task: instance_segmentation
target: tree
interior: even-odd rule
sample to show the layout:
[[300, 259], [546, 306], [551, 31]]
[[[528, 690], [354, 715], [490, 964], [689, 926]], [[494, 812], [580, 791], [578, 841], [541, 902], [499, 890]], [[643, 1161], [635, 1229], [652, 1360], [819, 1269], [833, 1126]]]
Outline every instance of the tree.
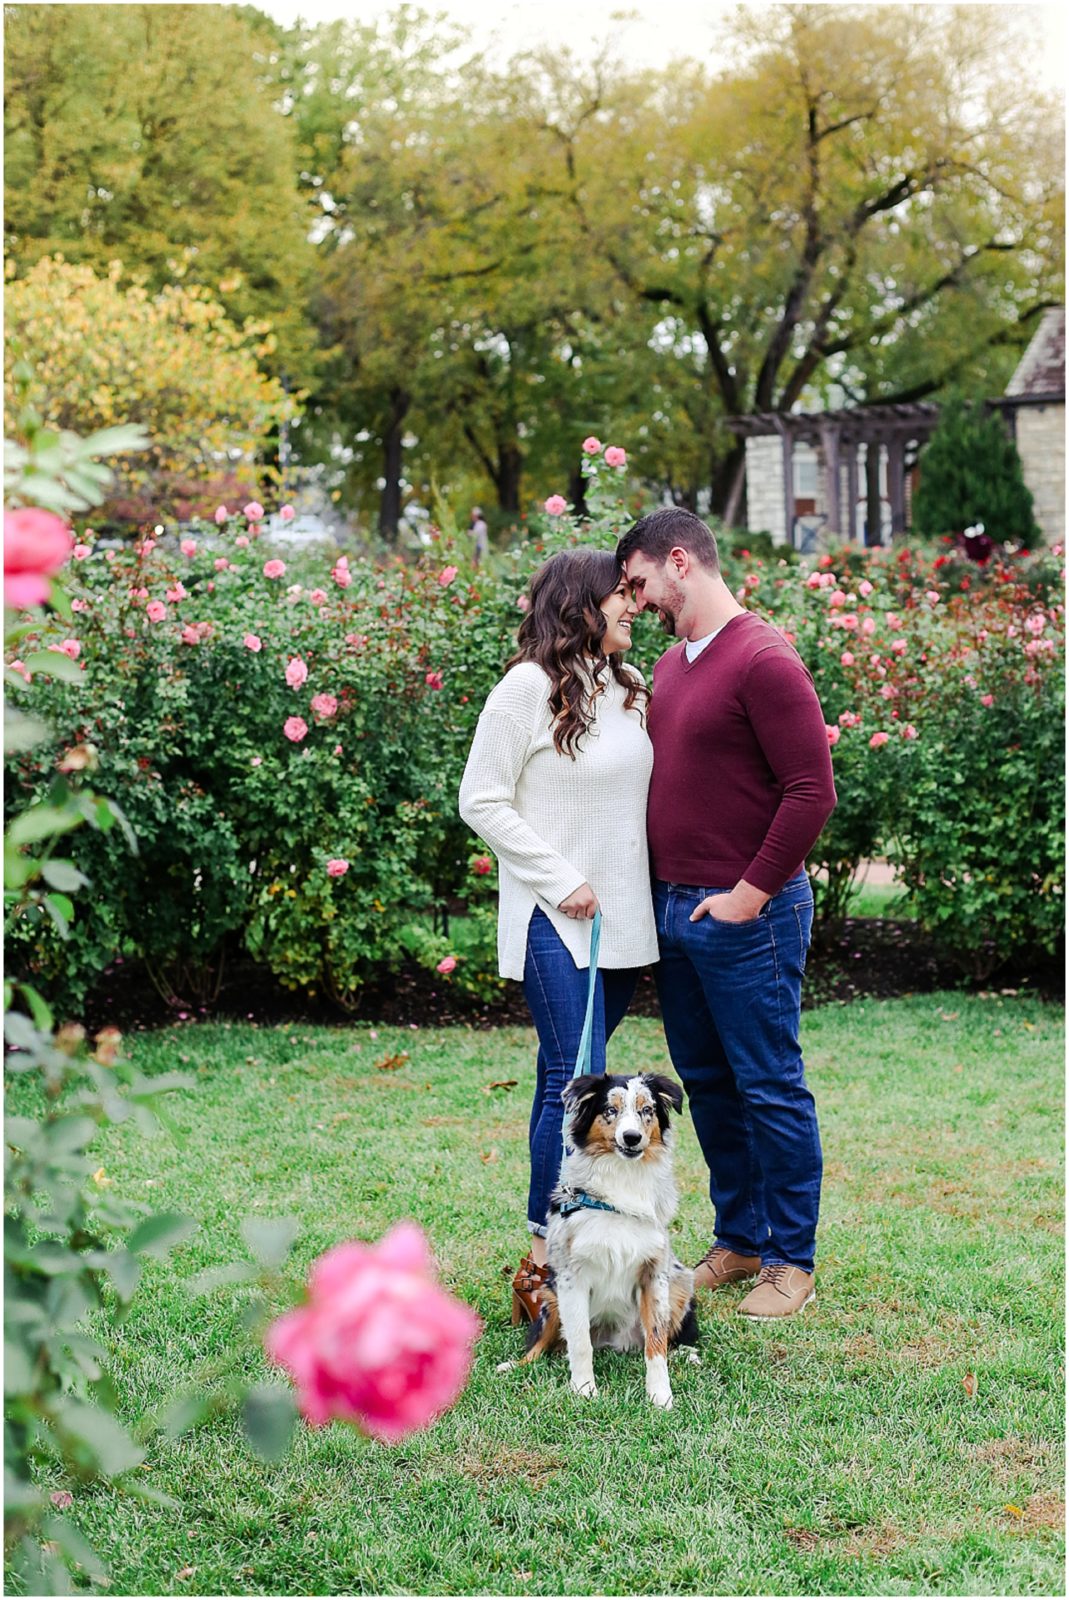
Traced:
[[[999, 15], [994, 9], [800, 6], [743, 14], [732, 42], [739, 65], [713, 80], [697, 65], [623, 81], [556, 57], [542, 62], [541, 104], [561, 151], [561, 171], [587, 239], [633, 296], [676, 320], [702, 351], [694, 380], [720, 415], [790, 409], [802, 400], [817, 401], [831, 381], [851, 383], [868, 400], [912, 398], [935, 391], [956, 372], [982, 372], [982, 352], [1027, 342], [1030, 321], [1059, 294], [1059, 212], [1062, 181], [1057, 151], [1057, 109], [1000, 62]], [[731, 516], [741, 492], [745, 442], [737, 439], [718, 450], [710, 482], [714, 507]]]
[[276, 102], [278, 43], [275, 27], [253, 9], [214, 5], [18, 5], [5, 11], [5, 246], [18, 274], [55, 252], [104, 272], [114, 258], [141, 274], [153, 292], [180, 278], [206, 285], [236, 322], [271, 320], [274, 346], [263, 354], [270, 367], [297, 385], [311, 377], [314, 342], [306, 316], [307, 276], [311, 261], [305, 206], [298, 194], [291, 127]]
[[931, 535], [958, 533], [979, 523], [995, 541], [1031, 548], [1042, 540], [1041, 532], [1033, 516], [1033, 497], [1025, 485], [1020, 457], [1000, 418], [977, 404], [969, 404], [955, 394], [943, 408], [938, 425], [920, 457], [920, 482], [913, 501], [913, 525], [917, 533]]
[[122, 283], [122, 264], [114, 263], [107, 277], [97, 277], [90, 267], [47, 257], [39, 259], [25, 277], [8, 283], [6, 296], [5, 403], [9, 414], [28, 403], [50, 427], [87, 433], [123, 422], [142, 424], [151, 437], [149, 448], [120, 464], [125, 487], [152, 486], [159, 511], [168, 509], [167, 489], [182, 477], [203, 483], [225, 472], [233, 458], [256, 451], [279, 422], [294, 415], [295, 405], [276, 379], [263, 375], [257, 364], [263, 353], [263, 325], [236, 328], [201, 288], [174, 285], [152, 295], [144, 283]]

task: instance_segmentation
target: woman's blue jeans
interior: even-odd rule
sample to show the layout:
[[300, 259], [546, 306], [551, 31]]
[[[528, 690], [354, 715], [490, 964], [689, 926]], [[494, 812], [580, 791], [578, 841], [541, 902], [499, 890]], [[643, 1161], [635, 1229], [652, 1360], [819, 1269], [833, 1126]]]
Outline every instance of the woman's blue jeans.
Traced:
[[687, 1092], [690, 1115], [709, 1170], [717, 1242], [743, 1254], [759, 1255], [766, 1265], [784, 1261], [812, 1273], [822, 1177], [822, 1156], [814, 1100], [806, 1083], [799, 1039], [801, 988], [813, 917], [813, 897], [806, 874], [802, 870], [750, 920], [731, 924], [706, 916], [694, 923], [688, 919], [700, 900], [723, 889], [657, 882], [653, 892], [661, 958], [655, 972], [669, 1054]]
[[[549, 1197], [558, 1180], [562, 1154], [563, 1105], [561, 1096], [574, 1071], [587, 1006], [589, 971], [578, 968], [547, 916], [537, 907], [530, 920], [523, 986], [539, 1040], [536, 1086], [529, 1128], [531, 1175], [528, 1205], [528, 1223], [531, 1233], [545, 1236]], [[637, 969], [602, 971], [597, 972], [591, 1046], [591, 1072], [601, 1074], [606, 1071], [606, 1043], [627, 1011], [637, 980]]]

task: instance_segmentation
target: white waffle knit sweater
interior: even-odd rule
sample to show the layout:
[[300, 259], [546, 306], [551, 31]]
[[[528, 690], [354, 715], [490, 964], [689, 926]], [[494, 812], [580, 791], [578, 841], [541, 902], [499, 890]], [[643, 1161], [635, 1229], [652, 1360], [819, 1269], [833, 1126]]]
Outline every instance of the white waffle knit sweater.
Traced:
[[529, 920], [536, 905], [547, 915], [579, 968], [589, 968], [590, 922], [568, 918], [557, 907], [584, 882], [590, 882], [603, 914], [599, 966], [610, 969], [639, 967], [657, 960], [657, 938], [652, 907], [646, 835], [646, 804], [653, 757], [639, 706], [624, 711], [625, 690], [610, 677], [594, 703], [595, 723], [581, 739], [575, 761], [557, 752], [553, 742], [549, 678], [537, 664], [525, 661], [512, 668], [491, 692], [481, 714], [460, 789], [459, 808], [462, 818], [493, 849], [500, 866], [498, 952], [501, 977], [523, 979]]

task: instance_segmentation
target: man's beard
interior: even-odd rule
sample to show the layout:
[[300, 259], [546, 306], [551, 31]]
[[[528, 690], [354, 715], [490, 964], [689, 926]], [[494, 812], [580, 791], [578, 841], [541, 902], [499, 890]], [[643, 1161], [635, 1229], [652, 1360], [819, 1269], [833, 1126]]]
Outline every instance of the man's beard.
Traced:
[[674, 581], [666, 585], [667, 593], [664, 600], [657, 606], [663, 630], [673, 637], [678, 637], [678, 618], [684, 602], [685, 596], [681, 585]]

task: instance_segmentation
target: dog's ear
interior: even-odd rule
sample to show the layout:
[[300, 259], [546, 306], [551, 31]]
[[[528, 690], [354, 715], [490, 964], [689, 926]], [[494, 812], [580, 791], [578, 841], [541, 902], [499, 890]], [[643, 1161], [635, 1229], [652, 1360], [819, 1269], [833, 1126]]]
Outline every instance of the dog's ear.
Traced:
[[667, 1076], [656, 1074], [644, 1074], [643, 1079], [657, 1100], [665, 1109], [669, 1107], [677, 1113], [682, 1110], [683, 1092], [680, 1084]]
[[603, 1080], [599, 1075], [586, 1075], [571, 1079], [562, 1092], [562, 1099], [567, 1112], [572, 1113], [599, 1090]]

